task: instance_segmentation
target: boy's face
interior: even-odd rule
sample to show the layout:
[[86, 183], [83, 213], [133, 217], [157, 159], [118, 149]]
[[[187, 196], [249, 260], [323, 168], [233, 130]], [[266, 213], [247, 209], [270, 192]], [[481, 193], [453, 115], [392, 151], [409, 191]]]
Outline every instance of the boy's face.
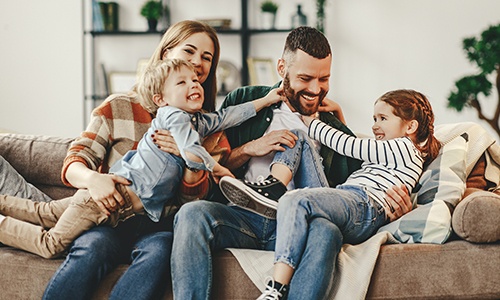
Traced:
[[405, 136], [407, 136], [408, 123], [399, 117], [394, 114], [392, 106], [383, 101], [377, 101], [374, 106], [374, 116], [373, 114], [374, 125], [372, 126], [372, 130], [376, 140], [388, 140]]
[[201, 110], [204, 100], [204, 92], [202, 87], [195, 72], [194, 72], [187, 67], [181, 67], [180, 71], [173, 71], [168, 77], [165, 82], [162, 92], [163, 97], [167, 105], [173, 106], [183, 110], [189, 113], [194, 113]]

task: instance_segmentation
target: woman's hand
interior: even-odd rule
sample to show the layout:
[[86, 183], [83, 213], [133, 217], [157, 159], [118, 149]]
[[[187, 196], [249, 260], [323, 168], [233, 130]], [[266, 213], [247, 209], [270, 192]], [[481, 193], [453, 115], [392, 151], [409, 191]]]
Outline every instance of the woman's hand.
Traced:
[[164, 129], [160, 129], [162, 130], [156, 130], [154, 134], [152, 134], [152, 138], [154, 143], [158, 146], [159, 149], [167, 153], [168, 153], [172, 154], [176, 156], [180, 156], [180, 152], [174, 139], [169, 131]]
[[393, 211], [389, 208], [385, 207], [386, 214], [389, 218], [391, 222], [398, 219], [405, 214], [412, 210], [412, 204], [410, 196], [406, 186], [402, 185], [404, 186], [399, 187], [394, 185], [391, 189], [387, 190], [385, 200], [390, 204], [393, 209]]
[[318, 109], [319, 112], [333, 112], [336, 117], [344, 124], [346, 124], [345, 118], [341, 107], [338, 103], [330, 99], [326, 98], [324, 98], [319, 108]]
[[121, 183], [119, 184], [129, 185], [130, 183], [125, 178], [115, 175], [111, 174], [107, 174], [95, 173], [92, 177], [90, 182], [90, 186], [88, 190], [94, 202], [97, 204], [101, 211], [107, 215], [110, 215], [110, 212], [114, 211], [126, 204], [122, 196], [116, 189], [116, 184]]

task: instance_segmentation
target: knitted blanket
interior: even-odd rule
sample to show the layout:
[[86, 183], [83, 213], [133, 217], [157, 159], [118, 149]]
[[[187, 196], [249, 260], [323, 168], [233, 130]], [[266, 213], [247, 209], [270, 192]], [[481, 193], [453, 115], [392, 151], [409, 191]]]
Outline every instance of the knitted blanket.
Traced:
[[[361, 244], [355, 245], [344, 244], [338, 256], [336, 270], [330, 290], [326, 292], [328, 299], [365, 299], [371, 278], [381, 245], [388, 243], [398, 243], [389, 232], [380, 232]], [[264, 291], [266, 277], [272, 276], [274, 253], [273, 251], [267, 251], [244, 249], [228, 248], [236, 258], [247, 275], [260, 290]]]

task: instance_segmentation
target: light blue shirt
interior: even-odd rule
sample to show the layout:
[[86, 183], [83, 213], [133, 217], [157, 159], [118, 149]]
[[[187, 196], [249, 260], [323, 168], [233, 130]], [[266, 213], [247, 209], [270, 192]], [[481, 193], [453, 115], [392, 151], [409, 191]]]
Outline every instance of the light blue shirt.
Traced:
[[[201, 138], [230, 127], [236, 126], [256, 115], [256, 111], [253, 103], [249, 102], [240, 105], [234, 106], [212, 113], [200, 113], [190, 114], [178, 108], [167, 106], [159, 108], [156, 117], [152, 122], [151, 126], [140, 141], [136, 150], [128, 151], [121, 160], [117, 161], [111, 168], [109, 172], [123, 177], [131, 181], [131, 188], [141, 200], [148, 216], [155, 222], [159, 221], [164, 206], [168, 200], [174, 197], [183, 174], [183, 170], [186, 164], [191, 168], [212, 171], [216, 162], [201, 144]], [[151, 136], [157, 129], [166, 129], [170, 131], [181, 153], [182, 158], [162, 151], [154, 143]], [[186, 158], [185, 152], [189, 152], [201, 158], [202, 162], [191, 161]]]

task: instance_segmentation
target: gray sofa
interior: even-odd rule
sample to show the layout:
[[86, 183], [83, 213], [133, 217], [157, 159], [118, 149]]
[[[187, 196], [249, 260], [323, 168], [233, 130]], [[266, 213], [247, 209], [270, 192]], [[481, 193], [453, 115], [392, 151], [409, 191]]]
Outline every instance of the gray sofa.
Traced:
[[[462, 224], [459, 237], [456, 233], [444, 245], [426, 244], [392, 244], [382, 246], [369, 287], [367, 299], [500, 299], [500, 243], [497, 237], [493, 243], [472, 243], [463, 239], [475, 234], [472, 230], [489, 230], [480, 234], [488, 236], [498, 234], [492, 230], [498, 230], [500, 205], [499, 197], [486, 193], [477, 193], [465, 198], [456, 208], [453, 217], [454, 224]], [[55, 199], [72, 195], [76, 190], [64, 186], [60, 179], [60, 172], [64, 156], [71, 140], [63, 138], [14, 134], [0, 134], [0, 155], [4, 157], [29, 181]], [[0, 250], [0, 299], [40, 299], [47, 283], [62, 261], [62, 259], [47, 260], [26, 252], [8, 247], [2, 246]], [[214, 262], [214, 280], [213, 299], [255, 299], [260, 293], [244, 272], [230, 252], [224, 251], [216, 254]], [[113, 285], [128, 265], [122, 265], [106, 277], [94, 295], [94, 299], [106, 299]], [[163, 299], [172, 299], [170, 288]], [[481, 224], [489, 224], [492, 226], [476, 226]]]

